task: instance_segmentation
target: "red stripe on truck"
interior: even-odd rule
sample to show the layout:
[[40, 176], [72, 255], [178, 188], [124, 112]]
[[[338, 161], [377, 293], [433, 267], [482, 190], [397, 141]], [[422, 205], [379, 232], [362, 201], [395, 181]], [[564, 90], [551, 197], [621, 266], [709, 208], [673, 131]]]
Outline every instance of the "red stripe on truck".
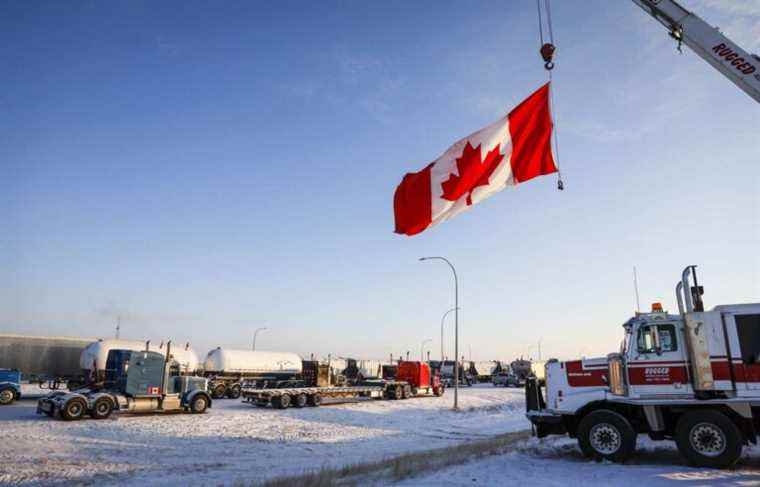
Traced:
[[598, 366], [591, 368], [584, 368], [581, 361], [565, 362], [566, 368], [566, 372], [569, 386], [574, 387], [606, 387], [607, 385], [603, 377], [607, 375], [607, 368], [598, 368]]

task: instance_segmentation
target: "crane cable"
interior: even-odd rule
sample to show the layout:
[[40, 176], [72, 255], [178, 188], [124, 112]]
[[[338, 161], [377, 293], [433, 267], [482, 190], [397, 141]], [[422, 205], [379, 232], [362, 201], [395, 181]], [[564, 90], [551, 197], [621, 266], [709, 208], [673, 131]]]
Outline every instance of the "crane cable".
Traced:
[[[547, 73], [549, 82], [552, 83], [552, 71], [555, 67], [554, 60], [554, 55], [556, 48], [554, 41], [550, 0], [540, 0], [536, 0], [538, 17], [539, 29], [540, 47], [539, 52], [544, 62], [544, 66]], [[553, 136], [555, 159], [555, 163], [558, 175], [558, 182], [557, 186], [560, 191], [564, 190], [564, 184], [562, 178], [559, 161], [559, 153], [556, 122], [556, 115], [554, 111], [555, 104], [553, 94], [553, 90], [550, 86], [550, 114], [554, 124]], [[544, 23], [542, 13], [542, 1], [544, 6], [548, 39], [544, 39]]]

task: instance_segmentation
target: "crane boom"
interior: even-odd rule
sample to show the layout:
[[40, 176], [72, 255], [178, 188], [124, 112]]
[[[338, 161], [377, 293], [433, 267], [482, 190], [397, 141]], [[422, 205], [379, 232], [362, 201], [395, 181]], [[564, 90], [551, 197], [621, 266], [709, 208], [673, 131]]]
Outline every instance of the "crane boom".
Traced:
[[675, 40], [686, 45], [756, 101], [760, 103], [760, 58], [747, 52], [728, 38], [716, 28], [711, 26], [698, 16], [682, 7], [674, 0], [631, 0], [666, 27]]

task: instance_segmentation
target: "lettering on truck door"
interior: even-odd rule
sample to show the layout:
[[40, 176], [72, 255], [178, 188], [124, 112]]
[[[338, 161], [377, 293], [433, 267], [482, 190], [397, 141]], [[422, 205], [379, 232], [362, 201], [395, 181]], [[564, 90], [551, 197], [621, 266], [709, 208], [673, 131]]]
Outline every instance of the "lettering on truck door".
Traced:
[[690, 394], [692, 390], [687, 369], [685, 354], [683, 333], [677, 323], [668, 322], [659, 324], [649, 323], [639, 326], [634, 337], [634, 342], [630, 348], [628, 372], [631, 395], [640, 397], [656, 394]]

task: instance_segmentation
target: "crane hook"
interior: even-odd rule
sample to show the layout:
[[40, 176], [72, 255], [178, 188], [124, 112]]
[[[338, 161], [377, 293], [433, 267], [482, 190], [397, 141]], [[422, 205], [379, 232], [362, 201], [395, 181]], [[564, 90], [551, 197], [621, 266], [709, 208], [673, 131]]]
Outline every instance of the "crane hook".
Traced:
[[545, 70], [551, 70], [554, 68], [553, 57], [557, 47], [550, 43], [546, 43], [541, 46], [540, 51], [539, 51], [545, 63]]

